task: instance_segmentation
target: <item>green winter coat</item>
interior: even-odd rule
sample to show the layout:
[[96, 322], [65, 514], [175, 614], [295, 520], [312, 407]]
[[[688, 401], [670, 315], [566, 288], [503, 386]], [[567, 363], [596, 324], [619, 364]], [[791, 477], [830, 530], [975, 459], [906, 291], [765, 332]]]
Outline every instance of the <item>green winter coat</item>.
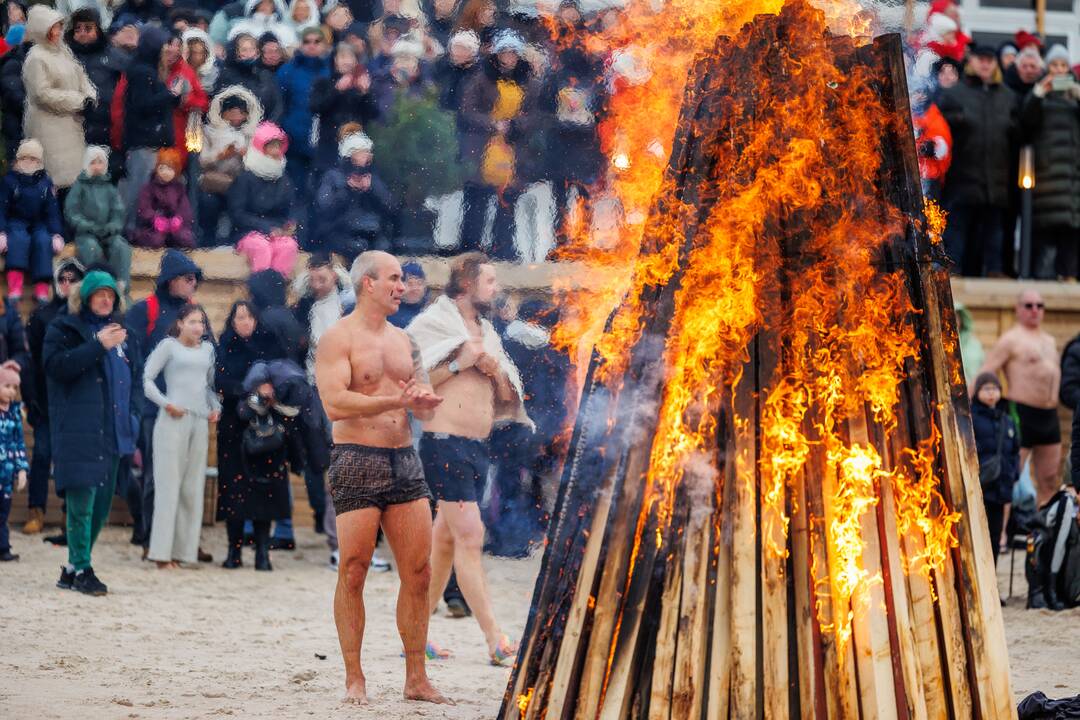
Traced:
[[92, 177], [83, 172], [71, 187], [64, 204], [64, 214], [68, 223], [74, 230], [76, 235], [92, 235], [98, 237], [106, 237], [122, 234], [125, 217], [125, 209], [117, 188], [110, 182], [108, 174]]

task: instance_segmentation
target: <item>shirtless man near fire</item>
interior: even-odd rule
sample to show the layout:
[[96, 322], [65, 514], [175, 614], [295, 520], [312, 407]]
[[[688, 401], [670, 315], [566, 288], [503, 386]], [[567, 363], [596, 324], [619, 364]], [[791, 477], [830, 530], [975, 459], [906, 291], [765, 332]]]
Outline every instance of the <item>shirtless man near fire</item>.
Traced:
[[431, 685], [426, 673], [425, 652], [430, 611], [428, 603], [432, 525], [429, 492], [418, 455], [413, 447], [407, 410], [422, 420], [431, 418], [442, 400], [431, 389], [417, 349], [405, 332], [388, 323], [386, 318], [397, 311], [405, 289], [400, 263], [390, 254], [372, 251], [359, 255], [350, 270], [358, 301], [354, 311], [330, 327], [320, 339], [316, 357], [316, 378], [325, 410], [333, 425], [334, 448], [328, 477], [337, 518], [340, 562], [333, 609], [346, 671], [346, 702], [367, 704], [366, 680], [360, 662], [365, 619], [363, 591], [380, 524], [397, 561], [400, 581], [396, 621], [404, 645], [406, 668], [404, 698], [439, 703], [451, 702]]
[[1057, 408], [1059, 388], [1061, 377], [1058, 352], [1054, 338], [1041, 328], [1045, 312], [1045, 302], [1036, 290], [1025, 290], [1019, 296], [1016, 307], [1017, 323], [1003, 334], [987, 355], [980, 373], [1004, 371], [1007, 385], [1006, 397], [1015, 405], [1020, 423], [1021, 451], [1021, 468], [1030, 456], [1032, 462], [1032, 476], [1038, 506], [1045, 504], [1060, 488], [1061, 434]]

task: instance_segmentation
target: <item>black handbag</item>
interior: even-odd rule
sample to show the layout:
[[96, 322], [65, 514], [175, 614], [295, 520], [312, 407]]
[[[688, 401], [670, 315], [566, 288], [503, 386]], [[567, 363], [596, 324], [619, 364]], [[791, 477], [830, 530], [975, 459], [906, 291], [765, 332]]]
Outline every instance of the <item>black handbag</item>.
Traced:
[[995, 455], [984, 462], [980, 462], [979, 472], [980, 484], [984, 489], [990, 486], [997, 484], [1003, 471], [1004, 460], [1003, 456], [1004, 446], [1004, 439], [1007, 423], [1011, 422], [1007, 417], [1003, 417], [999, 423], [996, 451]]
[[268, 412], [264, 415], [255, 415], [244, 430], [242, 438], [242, 450], [247, 457], [269, 454], [279, 451], [284, 447], [286, 439], [285, 429], [283, 425], [274, 419], [272, 412]]

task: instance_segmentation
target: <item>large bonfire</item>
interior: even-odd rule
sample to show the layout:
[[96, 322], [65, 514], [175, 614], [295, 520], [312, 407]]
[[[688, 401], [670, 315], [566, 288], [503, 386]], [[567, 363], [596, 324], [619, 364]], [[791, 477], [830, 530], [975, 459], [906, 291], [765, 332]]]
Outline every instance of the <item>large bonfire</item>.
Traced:
[[857, 5], [834, 1], [816, 9], [802, 0], [733, 3], [675, 0], [661, 9], [634, 3], [608, 40], [625, 73], [601, 132], [620, 171], [612, 179], [627, 220], [615, 246], [599, 249], [584, 235], [563, 252], [586, 270], [588, 292], [570, 291], [558, 339], [571, 350], [592, 348], [589, 374], [525, 642], [507, 694], [502, 717], [1008, 717], [1012, 712], [1000, 619], [978, 491], [947, 281], [937, 269], [910, 163], [912, 146], [897, 42], [871, 42], [872, 23]]

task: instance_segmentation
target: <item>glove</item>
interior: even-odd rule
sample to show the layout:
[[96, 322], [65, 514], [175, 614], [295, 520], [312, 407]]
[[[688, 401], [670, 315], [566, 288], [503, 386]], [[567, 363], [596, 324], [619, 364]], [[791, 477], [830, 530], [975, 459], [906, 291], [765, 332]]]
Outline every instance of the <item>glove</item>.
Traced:
[[169, 228], [169, 219], [165, 217], [161, 216], [156, 216], [153, 221], [153, 226], [156, 231], [162, 233], [167, 232]]
[[90, 112], [94, 107], [96, 103], [94, 99], [87, 97], [83, 104], [82, 111], [81, 111], [84, 115]]
[[0, 233], [0, 253], [5, 253], [8, 245], [7, 241], [7, 237], [6, 233]]
[[52, 236], [52, 246], [54, 254], [58, 254], [63, 250], [65, 243], [64, 239], [61, 234], [56, 234]]
[[175, 216], [170, 219], [169, 224], [170, 230], [174, 233], [180, 230], [182, 224], [182, 220], [179, 216]]

